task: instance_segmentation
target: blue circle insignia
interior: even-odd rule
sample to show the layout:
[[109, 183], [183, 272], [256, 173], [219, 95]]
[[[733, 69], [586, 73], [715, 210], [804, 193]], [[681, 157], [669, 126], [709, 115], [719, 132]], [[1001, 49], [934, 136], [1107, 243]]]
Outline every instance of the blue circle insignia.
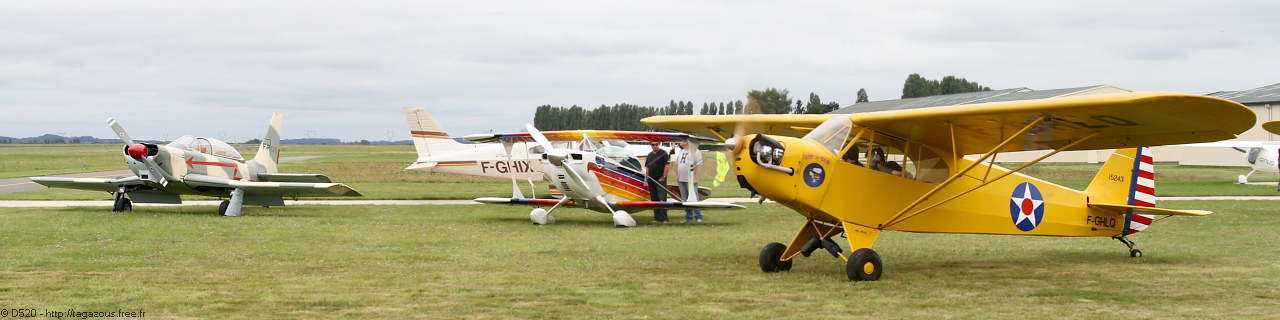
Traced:
[[806, 184], [811, 187], [818, 187], [824, 182], [825, 178], [825, 170], [822, 166], [817, 163], [813, 163], [807, 166], [806, 166], [803, 172], [804, 175], [803, 178]]
[[1029, 182], [1025, 182], [1018, 185], [1013, 192], [1009, 206], [1013, 223], [1021, 231], [1028, 232], [1039, 226], [1043, 220], [1044, 216], [1044, 200], [1038, 188]]

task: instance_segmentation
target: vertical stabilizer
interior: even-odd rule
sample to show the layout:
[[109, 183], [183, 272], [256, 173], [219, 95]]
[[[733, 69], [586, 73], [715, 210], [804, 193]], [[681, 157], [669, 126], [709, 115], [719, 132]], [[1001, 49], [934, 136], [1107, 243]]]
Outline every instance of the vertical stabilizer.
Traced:
[[282, 120], [282, 115], [277, 112], [274, 112], [267, 131], [263, 137], [260, 147], [253, 160], [262, 165], [266, 173], [276, 173], [279, 160], [279, 147], [281, 134]]
[[435, 155], [439, 155], [465, 149], [461, 144], [451, 138], [444, 130], [431, 116], [424, 108], [421, 108], [403, 107], [414, 145], [420, 158]]
[[[1154, 163], [1150, 148], [1117, 149], [1111, 156], [1085, 191], [1090, 203], [1124, 204], [1133, 206], [1154, 208], [1156, 203], [1154, 173]], [[1154, 216], [1130, 213], [1126, 215], [1124, 235], [1140, 232], [1150, 225]]]

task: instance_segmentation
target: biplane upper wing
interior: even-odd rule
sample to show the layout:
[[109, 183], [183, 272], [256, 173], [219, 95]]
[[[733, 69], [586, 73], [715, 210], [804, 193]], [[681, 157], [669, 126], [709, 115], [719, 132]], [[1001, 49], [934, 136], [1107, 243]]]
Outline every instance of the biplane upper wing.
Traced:
[[237, 180], [194, 174], [188, 174], [184, 179], [183, 183], [193, 187], [236, 188], [242, 189], [249, 194], [280, 195], [315, 196], [362, 196], [359, 192], [341, 183], [278, 182], [262, 182]]
[[[1071, 150], [1093, 150], [1206, 142], [1230, 139], [1252, 127], [1256, 120], [1254, 112], [1239, 103], [1213, 97], [1167, 92], [1131, 92], [1058, 98], [1000, 102], [851, 114], [854, 123], [905, 139], [945, 150], [951, 150], [958, 154], [978, 154], [991, 151], [1007, 139], [1012, 139], [1000, 152], [1058, 149], [1094, 134], [1098, 135], [1074, 146]], [[1029, 129], [1025, 135], [1015, 136], [1024, 129]]]
[[[562, 130], [558, 131], [540, 131], [550, 141], [579, 141], [587, 137], [602, 140], [640, 141], [647, 142], [677, 142], [689, 140], [708, 141], [718, 141], [709, 138], [681, 133], [633, 131], [598, 130]], [[535, 141], [529, 132], [522, 132], [518, 133], [486, 134], [475, 134], [464, 136], [465, 140], [481, 143], [510, 142], [531, 142]]]
[[848, 116], [832, 114], [807, 114], [799, 115], [777, 114], [742, 114], [738, 115], [676, 115], [654, 116], [642, 119], [642, 123], [655, 127], [706, 136], [728, 138], [734, 135], [741, 124], [744, 134], [753, 134], [758, 133], [799, 137], [804, 135], [833, 116]]
[[[648, 201], [617, 201], [610, 205], [616, 209], [648, 210], [653, 209], [745, 209], [745, 206], [729, 203], [702, 201], [698, 202]], [[474, 199], [475, 201], [490, 204], [504, 204], [538, 206], [549, 206], [556, 205], [561, 200], [555, 199], [527, 199], [513, 198], [483, 197]], [[571, 207], [578, 207], [573, 201], [568, 201], [562, 206]]]

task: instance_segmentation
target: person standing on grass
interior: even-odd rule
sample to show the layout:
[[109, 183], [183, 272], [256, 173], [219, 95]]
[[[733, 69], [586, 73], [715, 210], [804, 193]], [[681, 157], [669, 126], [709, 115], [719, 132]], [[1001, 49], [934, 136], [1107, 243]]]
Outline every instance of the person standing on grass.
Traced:
[[[688, 142], [680, 142], [681, 151], [677, 157], [677, 176], [678, 184], [683, 200], [688, 202], [698, 191], [697, 182], [697, 178], [700, 174], [702, 162], [702, 156], [699, 150], [690, 150]], [[701, 210], [697, 209], [686, 210], [686, 215], [685, 219], [682, 223], [692, 222], [693, 221], [702, 222], [703, 218]]]
[[[648, 154], [645, 162], [646, 176], [646, 180], [651, 200], [665, 202], [667, 199], [667, 194], [666, 177], [670, 167], [670, 156], [666, 151], [661, 149], [659, 142], [651, 142], [652, 151]], [[665, 223], [669, 222], [668, 214], [666, 209], [654, 209], [654, 223]]]

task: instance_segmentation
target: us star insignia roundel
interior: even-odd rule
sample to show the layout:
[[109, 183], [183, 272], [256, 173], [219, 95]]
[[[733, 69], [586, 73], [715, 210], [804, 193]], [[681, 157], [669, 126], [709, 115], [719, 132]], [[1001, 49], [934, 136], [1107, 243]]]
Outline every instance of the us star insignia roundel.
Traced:
[[1044, 215], [1044, 203], [1043, 198], [1038, 188], [1029, 182], [1025, 182], [1018, 185], [1014, 190], [1011, 197], [1010, 210], [1013, 223], [1020, 230], [1026, 232], [1033, 230], [1042, 222]]

